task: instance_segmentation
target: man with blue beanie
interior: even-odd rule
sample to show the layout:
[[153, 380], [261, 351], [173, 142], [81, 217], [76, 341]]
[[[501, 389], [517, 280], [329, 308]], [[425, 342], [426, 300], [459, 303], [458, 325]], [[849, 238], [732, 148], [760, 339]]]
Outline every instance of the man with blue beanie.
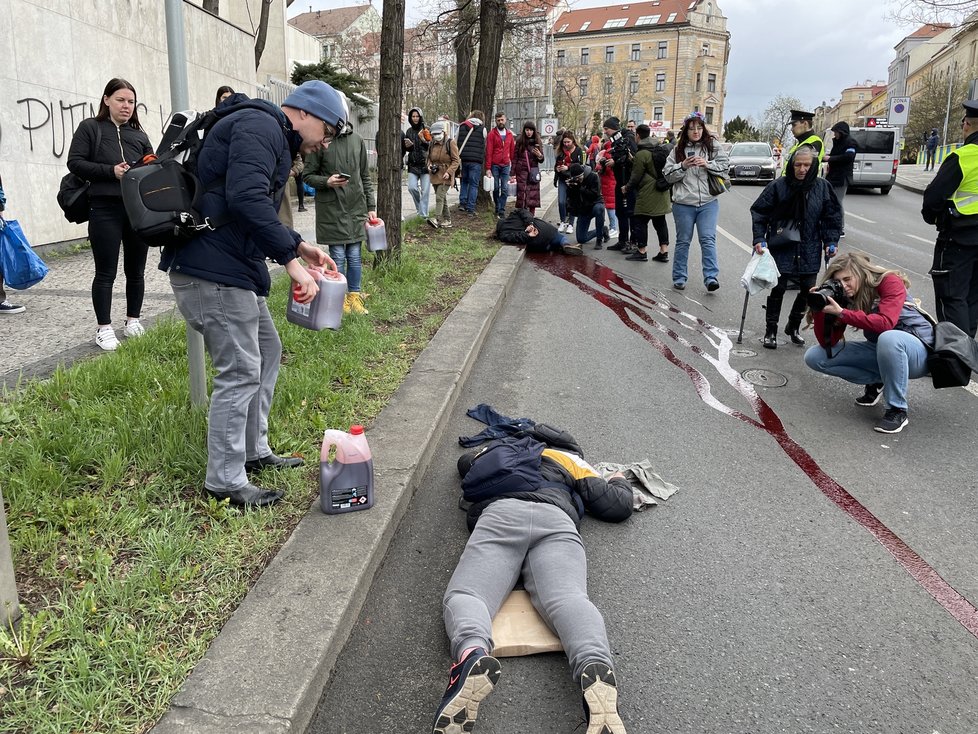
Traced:
[[208, 420], [208, 458], [204, 489], [209, 495], [245, 507], [271, 505], [282, 498], [283, 492], [253, 485], [246, 472], [294, 467], [303, 463], [299, 457], [278, 457], [268, 445], [268, 417], [281, 359], [281, 343], [265, 302], [272, 284], [266, 263], [267, 258], [283, 265], [291, 278], [296, 302], [308, 303], [318, 294], [318, 284], [298, 258], [317, 266], [335, 269], [336, 265], [326, 253], [281, 223], [277, 215], [295, 155], [323, 150], [346, 125], [349, 110], [342, 95], [326, 83], [316, 80], [303, 83], [286, 98], [280, 107], [236, 93], [215, 108], [222, 116], [209, 130], [198, 155], [197, 174], [203, 188], [199, 211], [216, 225], [184, 245], [164, 248], [160, 268], [168, 272], [177, 305], [190, 327], [201, 333], [215, 370]]

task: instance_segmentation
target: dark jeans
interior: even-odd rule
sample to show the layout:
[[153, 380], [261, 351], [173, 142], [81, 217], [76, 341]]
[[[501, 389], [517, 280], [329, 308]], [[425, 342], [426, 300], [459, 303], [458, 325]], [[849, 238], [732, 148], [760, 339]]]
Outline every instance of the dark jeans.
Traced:
[[507, 199], [507, 187], [512, 166], [508, 165], [491, 164], [491, 173], [494, 179], [494, 184], [493, 199], [496, 213], [504, 213]]
[[112, 291], [118, 268], [120, 241], [122, 245], [126, 286], [127, 317], [139, 318], [145, 290], [144, 273], [148, 250], [148, 246], [139, 239], [131, 227], [121, 197], [97, 197], [92, 199], [88, 230], [91, 247], [95, 263], [95, 274], [92, 285], [92, 298], [98, 324], [107, 325], [111, 323]]
[[935, 162], [936, 153], [936, 149], [934, 150], [926, 149], [925, 170], [929, 169], [927, 168], [933, 169]]
[[937, 318], [941, 321], [950, 321], [974, 338], [978, 329], [978, 246], [965, 246], [943, 240], [938, 240], [930, 273], [933, 279], [936, 301]]
[[[599, 243], [603, 234], [605, 215], [605, 208], [603, 202], [599, 202], [594, 204], [593, 208], [590, 214], [585, 215], [577, 214], [576, 233], [576, 239], [578, 244], [584, 244], [597, 236]], [[594, 218], [596, 229], [592, 230], [588, 229], [591, 223]]]
[[629, 191], [629, 194], [623, 194], [620, 189], [623, 183], [618, 181], [616, 177], [615, 196], [615, 210], [618, 221], [619, 241], [623, 242], [634, 241], [630, 229], [630, 222], [633, 215], [636, 197], [636, 193]]
[[800, 285], [800, 290], [792, 305], [788, 320], [788, 326], [798, 328], [807, 309], [806, 295], [815, 284], [817, 279], [817, 273], [798, 275], [782, 275], [768, 297], [766, 307], [766, 320], [768, 328], [777, 328], [784, 297], [789, 279], [796, 280]]

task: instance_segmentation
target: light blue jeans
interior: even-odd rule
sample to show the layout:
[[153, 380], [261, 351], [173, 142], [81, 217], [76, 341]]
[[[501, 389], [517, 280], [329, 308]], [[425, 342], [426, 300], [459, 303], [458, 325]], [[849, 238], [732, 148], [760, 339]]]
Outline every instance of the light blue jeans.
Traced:
[[718, 199], [701, 206], [692, 206], [673, 203], [673, 212], [676, 229], [676, 241], [674, 253], [672, 276], [673, 282], [685, 284], [688, 277], [687, 271], [689, 250], [695, 226], [701, 251], [704, 283], [717, 278], [719, 274], [716, 245], [716, 233], [719, 209]]
[[359, 292], [361, 288], [362, 273], [361, 242], [342, 245], [329, 245], [330, 256], [336, 264], [338, 269], [347, 278], [348, 292]]
[[429, 213], [430, 178], [429, 174], [419, 175], [408, 172], [408, 189], [415, 205], [417, 214], [423, 218], [427, 218]]
[[223, 285], [171, 271], [169, 278], [177, 306], [189, 326], [201, 334], [215, 370], [209, 409], [207, 436], [207, 463], [205, 486], [209, 490], [228, 491], [240, 489], [248, 483], [244, 461], [268, 457], [272, 452], [268, 442], [268, 417], [281, 361], [282, 345], [264, 299], [247, 289]]
[[607, 209], [606, 207], [606, 212], [608, 220], [609, 229], [618, 230], [618, 220], [617, 215], [615, 209]]
[[866, 341], [846, 341], [833, 347], [833, 358], [827, 358], [824, 348], [819, 345], [812, 346], [805, 353], [805, 362], [812, 369], [821, 373], [839, 377], [849, 382], [861, 385], [884, 383], [883, 397], [887, 407], [908, 410], [907, 398], [908, 380], [927, 376], [927, 350], [919, 339], [910, 333], [894, 329], [881, 333], [877, 343]]
[[464, 210], [470, 212], [474, 212], [479, 189], [481, 185], [482, 164], [478, 163], [464, 162], [461, 165], [461, 175], [459, 205]]
[[561, 222], [568, 223], [574, 225], [576, 217], [568, 214], [567, 203], [567, 194], [568, 188], [565, 179], [558, 179], [558, 210]]
[[500, 214], [504, 213], [507, 199], [507, 185], [509, 180], [511, 169], [510, 165], [491, 164], [491, 173], [494, 179], [494, 184], [493, 199], [495, 206], [495, 211]]

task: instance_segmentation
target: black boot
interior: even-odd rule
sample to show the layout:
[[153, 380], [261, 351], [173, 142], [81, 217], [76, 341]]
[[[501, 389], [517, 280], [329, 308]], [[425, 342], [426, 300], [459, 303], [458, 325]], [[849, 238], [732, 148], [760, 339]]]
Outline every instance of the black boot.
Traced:
[[805, 341], [801, 336], [799, 332], [800, 322], [789, 320], [785, 328], [785, 333], [789, 338], [792, 344], [799, 346], [805, 345]]
[[763, 341], [763, 347], [769, 349], [777, 349], [778, 345], [777, 336], [777, 324], [767, 323], [766, 332]]

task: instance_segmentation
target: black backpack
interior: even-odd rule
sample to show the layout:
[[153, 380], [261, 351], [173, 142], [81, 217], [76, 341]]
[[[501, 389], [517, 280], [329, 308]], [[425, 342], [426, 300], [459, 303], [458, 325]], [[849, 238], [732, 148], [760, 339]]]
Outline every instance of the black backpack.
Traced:
[[204, 188], [197, 177], [197, 158], [209, 131], [221, 118], [245, 108], [259, 109], [270, 114], [262, 105], [227, 104], [203, 113], [192, 111], [174, 113], [169, 119], [154, 160], [132, 167], [123, 177], [121, 183], [123, 202], [133, 230], [151, 247], [180, 246], [204, 231], [212, 231], [230, 222], [232, 218], [229, 210], [215, 217], [204, 218], [199, 211], [200, 198], [205, 192], [223, 188], [225, 181], [223, 176]]
[[[78, 224], [88, 221], [90, 213], [90, 205], [88, 193], [90, 182], [69, 171], [61, 180], [57, 197], [58, 204], [62, 210], [67, 221]], [[101, 127], [96, 123], [96, 139], [93, 153], [91, 154], [93, 158], [100, 148], [102, 136]]]

